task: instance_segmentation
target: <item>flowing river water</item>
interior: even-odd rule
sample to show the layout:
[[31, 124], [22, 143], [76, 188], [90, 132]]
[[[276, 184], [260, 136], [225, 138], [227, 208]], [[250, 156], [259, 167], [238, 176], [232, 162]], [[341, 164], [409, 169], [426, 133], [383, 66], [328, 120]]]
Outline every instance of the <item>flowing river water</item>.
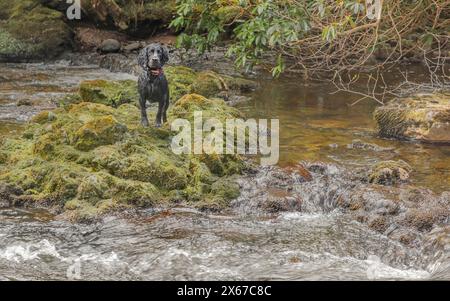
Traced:
[[[434, 249], [432, 235], [442, 235], [439, 229], [429, 235], [431, 243], [413, 247], [403, 245], [349, 218], [338, 210], [328, 210], [312, 205], [304, 212], [286, 212], [269, 217], [249, 214], [241, 206], [220, 215], [209, 214], [186, 208], [166, 210], [149, 209], [132, 218], [110, 217], [93, 224], [75, 224], [60, 220], [46, 211], [6, 208], [0, 209], [0, 280], [91, 280], [95, 279], [132, 280], [260, 280], [393, 279], [450, 279], [450, 242], [441, 249]], [[265, 83], [249, 102], [238, 106], [250, 118], [280, 118], [280, 166], [288, 166], [299, 161], [323, 161], [349, 168], [367, 166], [379, 160], [401, 159], [409, 163], [414, 169], [412, 184], [425, 187], [439, 193], [450, 189], [450, 146], [427, 145], [381, 139], [376, 136], [375, 125], [371, 115], [377, 104], [367, 101], [354, 106], [348, 106], [354, 99], [346, 95], [330, 95], [334, 88], [330, 85], [284, 81]], [[54, 64], [0, 65], [0, 136], [20, 134], [25, 121], [39, 110], [53, 107], [51, 101], [75, 90], [80, 80], [100, 78], [109, 79], [126, 79], [134, 77], [123, 73], [112, 73], [94, 66], [74, 67], [63, 62]], [[348, 146], [356, 139], [381, 146], [383, 151], [354, 148]], [[318, 194], [320, 187], [303, 190], [311, 195]], [[444, 234], [449, 242], [449, 231], [444, 230]]]

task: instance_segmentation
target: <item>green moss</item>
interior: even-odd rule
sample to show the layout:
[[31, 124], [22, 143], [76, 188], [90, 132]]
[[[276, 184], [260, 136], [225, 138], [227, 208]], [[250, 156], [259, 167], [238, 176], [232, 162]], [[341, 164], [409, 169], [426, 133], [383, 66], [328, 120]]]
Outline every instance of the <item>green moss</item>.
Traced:
[[227, 201], [235, 199], [240, 196], [240, 188], [238, 184], [234, 181], [230, 179], [226, 178], [220, 180], [213, 183], [211, 187], [211, 191], [214, 196], [222, 199]]
[[114, 173], [121, 177], [127, 179], [153, 183], [159, 187], [167, 190], [182, 189], [186, 187], [187, 183], [187, 175], [184, 169], [179, 168], [173, 164], [168, 157], [161, 153], [155, 152], [149, 152], [145, 154], [134, 154], [127, 158], [122, 164], [121, 168]]
[[170, 97], [172, 103], [176, 101], [184, 95], [190, 93], [191, 89], [191, 85], [195, 82], [197, 76], [196, 72], [189, 68], [181, 66], [170, 66], [166, 67], [164, 71], [169, 83]]
[[[259, 85], [251, 80], [235, 77], [223, 76], [211, 71], [196, 72], [190, 68], [182, 66], [167, 66], [164, 71], [169, 83], [170, 99], [171, 103], [175, 103], [179, 99], [187, 94], [198, 94], [207, 97], [222, 97], [224, 93], [247, 93], [255, 89]], [[71, 104], [76, 104], [82, 101], [104, 104], [109, 106], [118, 107], [123, 104], [138, 104], [139, 96], [136, 82], [131, 80], [117, 81], [94, 80], [84, 81], [80, 84], [79, 97], [73, 96], [60, 101], [60, 106], [65, 106]]]
[[47, 111], [42, 111], [33, 117], [30, 122], [35, 123], [42, 124], [56, 120], [56, 116], [53, 112]]
[[176, 11], [176, 0], [163, 0], [141, 1], [130, 1], [108, 0], [98, 1], [82, 0], [83, 13], [90, 19], [95, 20], [97, 24], [104, 26], [109, 26], [113, 25], [118, 29], [133, 34], [142, 35], [153, 34], [158, 27], [164, 27], [168, 25], [172, 19], [173, 15]]
[[221, 76], [214, 72], [210, 71], [205, 71], [199, 73], [195, 81], [191, 87], [191, 92], [202, 95], [206, 97], [210, 97], [217, 96], [220, 92], [225, 91], [229, 91], [228, 86], [225, 81]]
[[139, 98], [137, 86], [136, 82], [131, 80], [119, 81], [92, 80], [90, 81], [84, 81], [80, 84], [79, 93], [82, 101], [87, 102], [99, 103], [115, 107], [119, 106], [126, 103], [136, 103]]
[[7, 153], [3, 152], [0, 152], [0, 164], [3, 164], [7, 162], [8, 158], [8, 157]]
[[55, 150], [55, 141], [56, 137], [54, 135], [50, 134], [45, 134], [37, 138], [33, 146], [33, 153], [34, 153], [41, 156], [45, 158], [53, 155], [53, 154]]
[[86, 151], [102, 145], [114, 144], [122, 139], [127, 131], [127, 127], [116, 120], [112, 115], [96, 118], [86, 123], [76, 132], [74, 138], [75, 148]]
[[189, 120], [193, 120], [195, 111], [202, 111], [203, 118], [216, 118], [219, 120], [224, 121], [228, 118], [233, 117], [240, 117], [240, 114], [238, 110], [227, 105], [223, 100], [219, 99], [209, 99], [201, 95], [197, 94], [187, 94], [177, 101], [171, 108], [172, 114], [178, 118], [184, 118]]
[[202, 95], [206, 97], [213, 97], [222, 96], [222, 94], [236, 93], [247, 93], [255, 89], [259, 85], [254, 81], [237, 77], [233, 77], [220, 75], [212, 71], [204, 71], [197, 74], [195, 81], [191, 84], [191, 93], [194, 93]]
[[405, 162], [401, 160], [397, 161], [385, 161], [375, 164], [371, 169], [369, 173], [368, 180], [371, 183], [386, 185], [391, 185], [407, 181], [409, 177], [409, 173], [412, 172], [412, 168]]
[[129, 18], [131, 25], [134, 21], [134, 23], [142, 23], [147, 22], [154, 23], [156, 22], [166, 24], [170, 23], [172, 17], [175, 12], [176, 8], [176, 0], [157, 0], [155, 1], [147, 2], [142, 5], [136, 5], [133, 1], [129, 1], [123, 8], [125, 15]]
[[[3, 139], [0, 148], [1, 160], [0, 181], [18, 187], [24, 191], [28, 200], [42, 202], [51, 206], [62, 206], [69, 218], [80, 219], [89, 219], [110, 211], [131, 207], [146, 207], [173, 201], [183, 201], [195, 206], [227, 204], [225, 200], [236, 196], [238, 194], [225, 192], [219, 184], [213, 185], [218, 181], [226, 181], [227, 177], [240, 172], [245, 164], [240, 157], [213, 155], [203, 156], [175, 155], [170, 148], [172, 133], [167, 125], [162, 128], [142, 128], [139, 121], [140, 111], [134, 104], [125, 104], [115, 108], [103, 104], [82, 102], [37, 115], [28, 125], [21, 137]], [[169, 112], [169, 121], [184, 116], [193, 116], [193, 110], [202, 109], [205, 116], [213, 116], [219, 118], [229, 118], [239, 115], [237, 111], [227, 106], [224, 101], [208, 99], [198, 95], [185, 95]], [[154, 110], [149, 109], [150, 118], [154, 116]]]
[[0, 34], [0, 60], [17, 60], [40, 59], [57, 55], [70, 45], [71, 37], [71, 33], [70, 28], [63, 22], [63, 14], [57, 11], [48, 8], [41, 5], [39, 0], [13, 0], [4, 2], [1, 7]]

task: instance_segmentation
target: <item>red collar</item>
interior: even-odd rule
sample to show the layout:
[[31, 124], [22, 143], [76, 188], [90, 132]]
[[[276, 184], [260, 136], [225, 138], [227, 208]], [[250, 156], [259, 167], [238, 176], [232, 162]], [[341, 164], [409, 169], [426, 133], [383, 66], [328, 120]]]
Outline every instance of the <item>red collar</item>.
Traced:
[[164, 72], [162, 68], [158, 68], [160, 69], [150, 70], [150, 69], [148, 70], [151, 75], [159, 77], [160, 76], [164, 75]]

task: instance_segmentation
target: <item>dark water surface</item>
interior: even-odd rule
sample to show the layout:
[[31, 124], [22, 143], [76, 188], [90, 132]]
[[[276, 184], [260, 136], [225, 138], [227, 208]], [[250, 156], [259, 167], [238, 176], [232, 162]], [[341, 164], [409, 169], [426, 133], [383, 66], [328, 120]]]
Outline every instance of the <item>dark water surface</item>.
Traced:
[[[333, 84], [315, 83], [297, 83], [292, 80], [288, 82], [282, 81], [265, 83], [262, 90], [258, 91], [251, 102], [240, 105], [239, 109], [251, 118], [278, 118], [280, 122], [280, 166], [287, 166], [300, 161], [320, 161], [338, 163], [349, 166], [368, 166], [381, 160], [405, 160], [414, 170], [410, 180], [414, 185], [423, 186], [438, 192], [450, 190], [450, 145], [435, 145], [384, 139], [377, 136], [376, 123], [371, 115], [378, 104], [375, 100], [365, 100], [351, 106], [360, 96], [345, 93], [331, 94], [336, 90]], [[384, 150], [365, 150], [352, 148], [348, 146], [354, 139], [388, 148]], [[399, 75], [394, 72], [388, 78], [394, 83]]]

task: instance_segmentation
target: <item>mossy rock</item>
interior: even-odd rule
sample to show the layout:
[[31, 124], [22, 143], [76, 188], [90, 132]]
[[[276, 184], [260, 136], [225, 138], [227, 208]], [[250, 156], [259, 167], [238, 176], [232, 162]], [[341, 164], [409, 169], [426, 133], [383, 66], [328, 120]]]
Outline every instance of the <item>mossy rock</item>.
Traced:
[[450, 93], [435, 94], [419, 95], [406, 98], [395, 99], [389, 103], [376, 109], [374, 113], [374, 117], [378, 125], [379, 132], [381, 136], [435, 143], [450, 143]]
[[42, 5], [39, 0], [12, 0], [10, 1], [3, 1], [0, 5], [0, 61], [25, 61], [35, 59], [41, 59], [55, 56], [71, 46], [72, 34], [70, 28], [63, 22], [64, 16], [61, 12], [53, 10]]
[[219, 96], [223, 97], [223, 95], [234, 94], [246, 93], [250, 92], [258, 87], [258, 83], [254, 81], [242, 78], [226, 76], [220, 75], [212, 71], [203, 71], [198, 73], [196, 78], [191, 87], [191, 93], [194, 93], [202, 95], [206, 97], [215, 97]]
[[[258, 87], [258, 83], [248, 79], [223, 76], [211, 71], [196, 72], [190, 68], [182, 66], [167, 66], [164, 71], [169, 83], [170, 99], [172, 104], [187, 94], [198, 94], [208, 98], [224, 98], [229, 94], [239, 94], [248, 93]], [[71, 96], [59, 101], [60, 106], [65, 106], [82, 102], [88, 102], [99, 103], [114, 107], [118, 107], [123, 104], [128, 103], [138, 105], [139, 97], [137, 82], [132, 80], [115, 81], [99, 80], [82, 81], [79, 88], [79, 97]]]
[[[23, 135], [12, 138], [4, 138], [0, 144], [0, 182], [14, 187], [23, 192], [23, 196], [28, 202], [60, 207], [69, 218], [85, 220], [106, 213], [124, 208], [145, 207], [168, 204], [172, 201], [181, 202], [194, 206], [209, 204], [214, 207], [222, 207], [228, 203], [224, 200], [237, 195], [224, 192], [216, 182], [225, 181], [230, 176], [241, 173], [245, 164], [241, 157], [226, 155], [175, 155], [170, 148], [171, 139], [176, 133], [170, 131], [168, 124], [161, 128], [143, 128], [140, 124], [140, 111], [134, 104], [123, 104], [117, 108], [97, 103], [81, 102], [38, 114], [27, 126]], [[235, 117], [238, 113], [235, 109], [228, 107], [224, 101], [211, 100], [198, 95], [187, 95], [169, 110], [169, 122], [183, 116], [193, 116], [193, 110], [202, 109], [205, 116], [212, 116], [224, 119]], [[149, 118], [154, 118], [156, 111], [149, 109]]]
[[186, 188], [188, 179], [186, 171], [176, 166], [167, 156], [162, 153], [154, 152], [147, 152], [144, 154], [135, 154], [125, 159], [121, 168], [115, 173], [122, 178], [153, 183], [159, 187], [167, 190], [182, 189]]
[[191, 86], [195, 81], [197, 77], [197, 73], [190, 68], [181, 66], [167, 66], [164, 71], [169, 83], [170, 98], [172, 103], [173, 103], [186, 94], [190, 93], [191, 89]]
[[179, 118], [184, 118], [192, 121], [194, 118], [194, 112], [202, 111], [202, 118], [215, 118], [221, 121], [225, 121], [229, 117], [237, 118], [241, 116], [240, 112], [236, 109], [228, 106], [223, 99], [209, 99], [201, 95], [197, 94], [187, 94], [181, 98], [172, 106], [171, 111], [173, 115]]
[[81, 82], [79, 89], [79, 94], [82, 101], [87, 102], [98, 103], [116, 107], [126, 103], [137, 103], [139, 97], [137, 83], [131, 80], [117, 81], [95, 80]]
[[200, 72], [191, 87], [191, 92], [202, 95], [206, 97], [212, 97], [216, 96], [223, 91], [228, 91], [229, 89], [227, 84], [223, 77], [214, 72], [210, 71], [203, 71], [205, 72]]
[[227, 201], [235, 199], [240, 196], [240, 186], [236, 182], [231, 179], [226, 178], [220, 180], [213, 183], [211, 187], [211, 191], [215, 196]]
[[113, 144], [123, 139], [125, 134], [128, 130], [126, 126], [118, 122], [112, 115], [106, 116], [92, 119], [92, 120], [84, 124], [74, 135], [74, 144], [76, 149], [86, 151], [91, 150], [99, 146]]
[[87, 18], [104, 27], [114, 27], [118, 30], [137, 35], [147, 36], [155, 32], [155, 28], [162, 27], [168, 27], [176, 10], [176, 0], [165, 0], [145, 1], [141, 3], [136, 1], [100, 0], [93, 1], [91, 0], [83, 0], [82, 3], [83, 12]]
[[0, 164], [2, 164], [6, 163], [8, 159], [8, 155], [4, 152], [0, 152]]
[[412, 168], [405, 162], [401, 160], [397, 161], [385, 161], [375, 164], [371, 169], [368, 176], [368, 182], [376, 184], [387, 185], [391, 185], [399, 183], [406, 182], [409, 178]]

